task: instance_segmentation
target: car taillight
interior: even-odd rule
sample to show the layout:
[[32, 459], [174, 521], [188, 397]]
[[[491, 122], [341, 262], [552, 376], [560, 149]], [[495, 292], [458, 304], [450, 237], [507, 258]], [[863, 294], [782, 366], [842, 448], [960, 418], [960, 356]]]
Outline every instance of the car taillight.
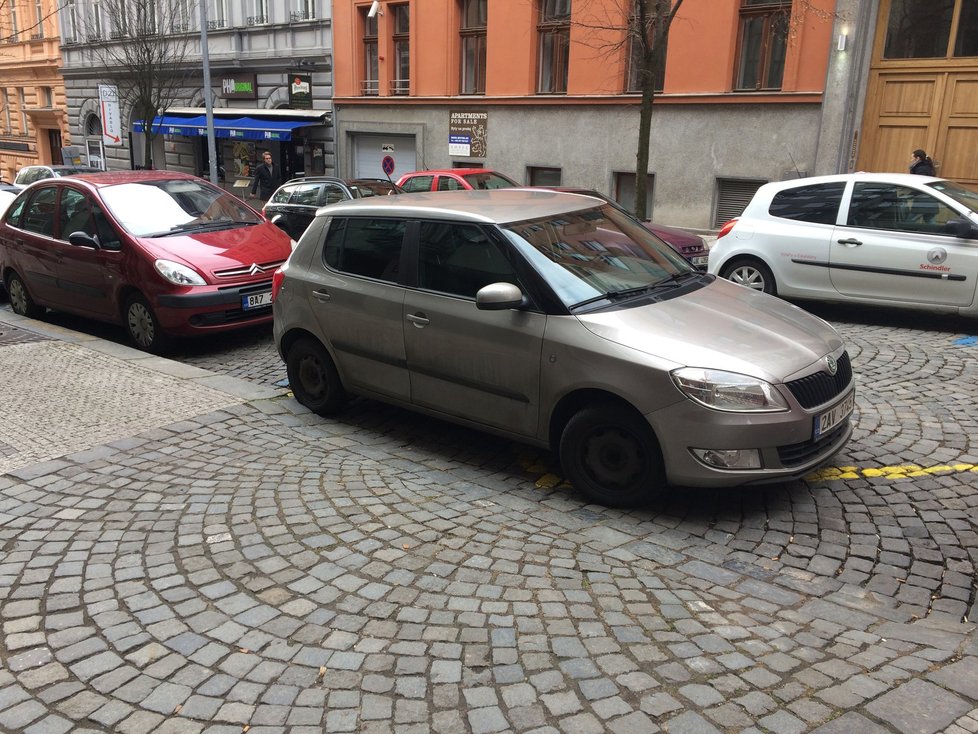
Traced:
[[723, 225], [717, 235], [717, 239], [719, 239], [730, 233], [730, 232], [738, 221], [738, 219], [734, 218]]
[[272, 279], [272, 298], [273, 302], [278, 299], [279, 292], [284, 282], [285, 274], [283, 268], [280, 267], [273, 272]]

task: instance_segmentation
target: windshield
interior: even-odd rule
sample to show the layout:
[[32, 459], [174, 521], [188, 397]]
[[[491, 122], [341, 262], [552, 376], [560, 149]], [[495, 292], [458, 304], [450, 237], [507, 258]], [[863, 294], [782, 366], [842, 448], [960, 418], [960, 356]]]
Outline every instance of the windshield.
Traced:
[[936, 181], [927, 185], [953, 199], [973, 212], [978, 213], [978, 193], [948, 181]]
[[358, 198], [364, 198], [372, 196], [387, 195], [400, 192], [394, 184], [382, 181], [358, 181], [349, 184], [350, 188]]
[[683, 258], [629, 216], [609, 204], [576, 212], [503, 225], [502, 229], [514, 245], [534, 266], [547, 281], [568, 308], [599, 300], [640, 293], [673, 283], [678, 277], [696, 273]]
[[104, 187], [99, 191], [106, 206], [126, 230], [135, 236], [160, 236], [174, 232], [192, 231], [196, 228], [215, 228], [222, 224], [258, 224], [262, 219], [241, 201], [225, 192], [202, 181], [180, 179], [127, 183]]
[[518, 186], [517, 183], [500, 174], [491, 172], [468, 174], [462, 176], [472, 188], [481, 190], [488, 189], [510, 188]]

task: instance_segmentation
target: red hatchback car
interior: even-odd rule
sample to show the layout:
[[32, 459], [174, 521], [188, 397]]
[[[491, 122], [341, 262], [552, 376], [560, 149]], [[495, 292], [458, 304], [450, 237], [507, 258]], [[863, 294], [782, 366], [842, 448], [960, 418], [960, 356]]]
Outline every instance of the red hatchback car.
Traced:
[[498, 172], [486, 169], [457, 168], [459, 169], [430, 170], [413, 172], [405, 174], [395, 183], [407, 193], [421, 191], [434, 191], [511, 188], [522, 186], [510, 178]]
[[169, 336], [199, 335], [271, 321], [271, 274], [290, 257], [292, 242], [288, 236], [239, 199], [197, 177], [175, 172], [149, 170], [103, 173], [56, 178], [34, 184], [19, 195], [0, 220], [0, 270], [13, 310], [23, 316], [38, 317], [45, 307], [123, 325], [136, 346], [155, 353], [163, 349]]

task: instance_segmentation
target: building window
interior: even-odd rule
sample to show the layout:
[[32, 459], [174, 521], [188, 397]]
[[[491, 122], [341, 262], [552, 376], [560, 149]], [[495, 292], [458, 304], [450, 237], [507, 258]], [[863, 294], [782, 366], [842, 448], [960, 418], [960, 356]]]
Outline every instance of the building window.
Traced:
[[[637, 93], [641, 92], [642, 43], [633, 35], [629, 41], [629, 55], [627, 60], [625, 93]], [[664, 87], [666, 52], [664, 47], [660, 57], [661, 61], [655, 73], [654, 92], [661, 92]]]
[[35, 0], [35, 16], [36, 24], [33, 32], [30, 36], [34, 39], [44, 38], [43, 22], [45, 15], [41, 0]]
[[100, 0], [92, 0], [91, 7], [91, 32], [89, 36], [89, 40], [101, 40], [104, 34], [101, 4]]
[[291, 14], [291, 20], [294, 21], [310, 20], [315, 18], [315, 0], [297, 0], [297, 10]]
[[397, 5], [390, 8], [393, 14], [393, 43], [395, 63], [394, 77], [391, 82], [391, 93], [397, 95], [407, 95], [410, 91], [410, 5]]
[[485, 94], [486, 70], [487, 16], [487, 0], [462, 0], [461, 26], [460, 30], [461, 44], [461, 94]]
[[42, 87], [40, 91], [42, 106], [47, 109], [53, 108], [53, 91], [51, 87]]
[[567, 91], [569, 37], [570, 33], [571, 0], [540, 0], [539, 22], [537, 26], [539, 51], [538, 76], [538, 94], [561, 94]]
[[268, 7], [268, 0], [255, 0], [255, 15], [247, 17], [246, 22], [249, 26], [266, 24], [269, 22]]
[[[974, 0], [892, 0], [889, 11], [885, 46], [883, 55], [885, 59], [931, 58], [978, 56], [978, 2]], [[952, 47], [951, 33], [954, 15], [958, 16], [957, 28]]]
[[92, 114], [87, 117], [85, 124], [85, 137], [101, 137], [102, 133], [102, 124], [100, 118], [96, 115]]
[[77, 25], [77, 13], [75, 0], [65, 0], [62, 16], [63, 20], [62, 27], [64, 41], [70, 43], [76, 41]]
[[527, 175], [528, 185], [533, 186], [544, 186], [553, 187], [561, 185], [562, 171], [560, 168], [548, 167], [527, 167]]
[[18, 40], [19, 31], [17, 7], [16, 2], [10, 4], [10, 34], [8, 39], [10, 42], [14, 42]]
[[21, 129], [23, 134], [26, 135], [29, 133], [28, 122], [27, 107], [25, 94], [23, 88], [19, 88], [18, 91], [18, 96], [21, 121]]
[[366, 17], [367, 9], [363, 8], [361, 18], [363, 29], [362, 41], [363, 45], [363, 80], [361, 84], [361, 94], [366, 95], [377, 95], [379, 83], [378, 42], [378, 34], [377, 17]]
[[739, 60], [737, 68], [736, 90], [777, 90], [781, 88], [783, 76], [791, 8], [791, 0], [742, 0], [740, 19]]
[[[615, 172], [614, 177], [614, 200], [630, 212], [634, 213], [636, 209], [636, 176], [634, 172]], [[655, 178], [653, 174], [647, 174], [645, 203], [646, 218], [651, 218], [652, 212], [654, 184]]]
[[6, 89], [0, 89], [0, 101], [2, 101], [4, 116], [4, 132], [9, 135], [12, 131], [12, 122], [10, 101], [8, 93]]
[[215, 0], [213, 13], [209, 14], [208, 26], [212, 29], [223, 28], [228, 27], [229, 23], [227, 0]]

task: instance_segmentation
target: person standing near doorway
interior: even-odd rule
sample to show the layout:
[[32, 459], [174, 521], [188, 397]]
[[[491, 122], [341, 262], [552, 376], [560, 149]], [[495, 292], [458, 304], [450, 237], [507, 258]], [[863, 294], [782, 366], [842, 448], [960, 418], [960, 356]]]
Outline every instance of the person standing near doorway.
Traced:
[[262, 155], [263, 162], [256, 167], [254, 178], [251, 189], [252, 197], [258, 190], [260, 199], [267, 202], [277, 188], [280, 184], [280, 175], [279, 170], [273, 163], [272, 154], [268, 151], [264, 151]]
[[936, 175], [935, 167], [931, 158], [922, 149], [918, 149], [912, 152], [913, 157], [909, 169], [910, 173], [919, 175], [934, 176]]

